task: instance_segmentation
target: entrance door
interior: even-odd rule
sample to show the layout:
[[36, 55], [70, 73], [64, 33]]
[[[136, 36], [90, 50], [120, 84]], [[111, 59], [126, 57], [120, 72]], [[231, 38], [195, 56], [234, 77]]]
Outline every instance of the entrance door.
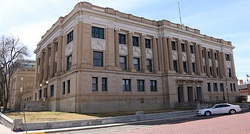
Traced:
[[184, 94], [183, 87], [178, 87], [178, 102], [180, 103], [184, 102]]
[[196, 88], [197, 92], [197, 99], [198, 101], [202, 101], [202, 92], [201, 87], [198, 87]]
[[188, 87], [188, 102], [190, 102], [194, 101], [193, 96], [193, 87]]

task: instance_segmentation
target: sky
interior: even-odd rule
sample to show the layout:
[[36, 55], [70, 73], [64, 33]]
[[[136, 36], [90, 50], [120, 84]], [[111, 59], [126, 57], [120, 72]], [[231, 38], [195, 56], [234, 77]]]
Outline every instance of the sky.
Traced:
[[[201, 33], [213, 37], [223, 39], [227, 41], [231, 41], [233, 46], [235, 46], [234, 53], [234, 60], [236, 68], [236, 75], [238, 79], [246, 80], [246, 74], [250, 75], [250, 23], [250, 0], [87, 0], [85, 1], [101, 7], [109, 7], [122, 12], [157, 21], [164, 19], [176, 23], [180, 23], [178, 5], [178, 1], [180, 4], [182, 23], [186, 26], [193, 28], [199, 29]], [[41, 38], [45, 33], [57, 20], [61, 16], [67, 15], [80, 0], [1, 0], [0, 9], [0, 36], [5, 35], [19, 37], [24, 45], [28, 47], [30, 51], [30, 55], [29, 59], [35, 60], [35, 56], [33, 52]]]

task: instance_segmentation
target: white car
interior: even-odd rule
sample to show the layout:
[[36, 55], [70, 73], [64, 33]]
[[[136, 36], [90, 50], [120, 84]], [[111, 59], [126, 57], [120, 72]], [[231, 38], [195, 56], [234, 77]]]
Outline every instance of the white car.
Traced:
[[209, 108], [204, 108], [197, 111], [197, 115], [201, 115], [210, 116], [212, 114], [227, 114], [227, 113], [231, 114], [235, 114], [236, 112], [240, 112], [241, 110], [240, 106], [239, 105], [235, 105], [227, 103], [221, 103], [219, 104], [215, 104], [213, 107]]

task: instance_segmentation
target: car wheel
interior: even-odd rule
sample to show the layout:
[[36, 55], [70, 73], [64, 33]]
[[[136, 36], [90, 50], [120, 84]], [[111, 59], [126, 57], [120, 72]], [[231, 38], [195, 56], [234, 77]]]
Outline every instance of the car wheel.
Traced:
[[229, 111], [229, 114], [235, 114], [236, 112], [236, 110], [232, 109]]
[[204, 115], [206, 116], [210, 116], [211, 114], [211, 112], [210, 111], [206, 111]]

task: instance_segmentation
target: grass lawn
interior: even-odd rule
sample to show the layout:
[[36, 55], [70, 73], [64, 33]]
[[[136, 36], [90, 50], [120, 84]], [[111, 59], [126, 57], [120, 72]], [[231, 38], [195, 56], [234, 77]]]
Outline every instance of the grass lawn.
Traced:
[[[40, 122], [53, 121], [72, 120], [76, 120], [91, 119], [103, 117], [119, 116], [126, 115], [134, 115], [136, 111], [124, 112], [113, 112], [103, 113], [85, 114], [72, 113], [62, 112], [44, 111], [40, 111], [42, 112], [25, 112], [26, 118], [26, 122]], [[188, 110], [186, 109], [160, 109], [158, 110], [149, 110], [143, 112], [146, 114], [153, 113], [170, 112], [175, 111]], [[8, 113], [5, 113], [5, 115], [12, 119], [17, 119], [17, 118], [21, 119], [25, 119], [24, 118], [23, 112], [12, 112]]]

